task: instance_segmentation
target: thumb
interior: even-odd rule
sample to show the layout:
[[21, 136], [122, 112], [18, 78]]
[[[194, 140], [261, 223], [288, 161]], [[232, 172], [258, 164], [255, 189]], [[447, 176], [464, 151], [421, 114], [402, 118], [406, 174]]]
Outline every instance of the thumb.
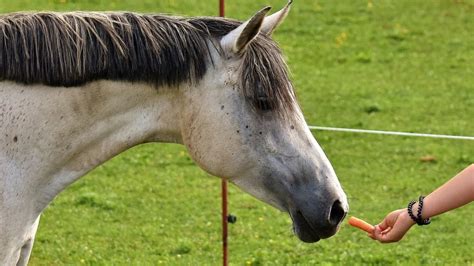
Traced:
[[381, 231], [383, 231], [390, 227], [391, 225], [390, 226], [389, 222], [387, 218], [384, 218], [384, 220], [382, 222], [375, 226], [377, 228]]

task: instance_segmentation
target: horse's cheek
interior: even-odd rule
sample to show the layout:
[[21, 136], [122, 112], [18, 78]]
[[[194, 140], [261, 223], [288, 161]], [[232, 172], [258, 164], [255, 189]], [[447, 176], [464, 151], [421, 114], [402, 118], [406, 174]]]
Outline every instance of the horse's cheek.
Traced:
[[[199, 116], [191, 116], [192, 119], [188, 125], [183, 131], [183, 142], [193, 160], [203, 169], [212, 175], [229, 177], [236, 174], [236, 170], [240, 160], [237, 158], [240, 153], [238, 152], [240, 148], [238, 136], [232, 135], [231, 129], [224, 125], [227, 123], [210, 123], [206, 115], [201, 113]], [[214, 115], [207, 113], [211, 116]]]
[[208, 164], [209, 158], [209, 144], [207, 140], [210, 136], [205, 134], [205, 130], [201, 122], [202, 118], [197, 111], [193, 110], [186, 113], [183, 120], [185, 126], [182, 127], [182, 133], [183, 143], [187, 149], [191, 157], [200, 167], [208, 172], [212, 173], [212, 166]]

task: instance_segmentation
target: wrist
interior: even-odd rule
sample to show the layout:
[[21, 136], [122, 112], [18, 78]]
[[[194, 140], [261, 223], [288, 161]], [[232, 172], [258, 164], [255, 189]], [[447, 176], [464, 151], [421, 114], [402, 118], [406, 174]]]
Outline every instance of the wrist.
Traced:
[[401, 215], [400, 219], [401, 218], [404, 224], [409, 225], [409, 227], [414, 226], [412, 225], [417, 224], [413, 220], [409, 215], [407, 209], [403, 209], [405, 210], [401, 213], [400, 217]]
[[414, 200], [409, 203], [406, 210], [410, 219], [415, 223], [419, 225], [426, 225], [430, 224], [431, 220], [430, 218], [425, 218], [424, 211], [423, 213], [424, 200], [425, 196], [420, 196], [418, 201], [414, 201]]

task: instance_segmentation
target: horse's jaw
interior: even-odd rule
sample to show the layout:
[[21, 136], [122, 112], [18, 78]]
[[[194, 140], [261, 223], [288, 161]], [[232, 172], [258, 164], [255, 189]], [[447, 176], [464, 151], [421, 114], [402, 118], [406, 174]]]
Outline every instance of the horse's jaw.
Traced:
[[293, 231], [296, 236], [302, 241], [308, 243], [313, 243], [318, 242], [321, 238], [313, 229], [309, 223], [303, 215], [298, 211], [293, 212], [289, 211], [289, 214], [292, 220], [293, 224]]

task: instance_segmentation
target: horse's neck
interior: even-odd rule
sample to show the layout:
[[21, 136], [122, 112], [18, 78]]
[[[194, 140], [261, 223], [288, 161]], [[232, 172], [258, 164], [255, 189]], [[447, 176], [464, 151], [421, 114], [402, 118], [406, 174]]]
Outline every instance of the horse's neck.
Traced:
[[44, 208], [50, 200], [69, 184], [97, 166], [123, 151], [138, 144], [151, 141], [181, 142], [178, 91], [169, 89], [156, 89], [146, 85], [116, 82], [102, 81], [75, 88], [56, 88], [41, 86], [24, 86], [9, 82], [0, 82], [0, 159], [0, 169], [4, 169], [4, 173], [0, 173], [0, 178], [6, 178], [10, 190], [18, 192], [28, 188], [32, 191], [22, 191], [24, 195], [37, 194], [39, 190], [43, 195], [36, 199], [43, 203], [39, 208]]

